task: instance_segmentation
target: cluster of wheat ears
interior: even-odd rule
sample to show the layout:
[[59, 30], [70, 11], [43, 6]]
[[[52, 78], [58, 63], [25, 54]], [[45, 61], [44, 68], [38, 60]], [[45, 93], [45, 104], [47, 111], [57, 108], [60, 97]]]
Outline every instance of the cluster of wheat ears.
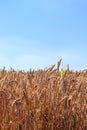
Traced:
[[8, 72], [4, 67], [0, 72], [0, 130], [86, 130], [87, 128], [87, 72], [86, 70], [77, 72], [70, 71], [68, 67], [66, 70], [60, 70], [61, 59], [58, 63], [57, 67], [54, 65], [47, 69], [35, 71], [36, 70], [31, 70], [28, 72], [20, 71], [16, 71], [12, 69], [11, 68]]

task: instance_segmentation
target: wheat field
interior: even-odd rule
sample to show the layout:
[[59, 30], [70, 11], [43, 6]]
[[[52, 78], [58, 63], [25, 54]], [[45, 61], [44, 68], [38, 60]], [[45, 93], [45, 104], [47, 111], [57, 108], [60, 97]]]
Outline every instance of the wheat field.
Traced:
[[31, 70], [27, 72], [23, 71], [15, 71], [13, 68], [8, 71], [3, 68], [0, 72], [0, 130], [86, 130], [87, 128], [87, 70], [79, 71], [73, 71], [68, 68], [65, 70], [60, 70], [60, 68], [61, 60], [57, 63], [57, 67], [54, 65], [47, 69], [40, 70], [34, 71], [36, 70]]

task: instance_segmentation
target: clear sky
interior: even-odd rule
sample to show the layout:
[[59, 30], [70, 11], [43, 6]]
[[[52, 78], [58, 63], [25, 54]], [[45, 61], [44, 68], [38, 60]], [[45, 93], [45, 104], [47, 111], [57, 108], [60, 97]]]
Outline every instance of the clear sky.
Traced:
[[51, 65], [56, 64], [59, 59], [62, 58], [63, 60], [62, 67], [66, 67], [68, 63], [70, 67], [70, 69], [76, 70], [80, 70], [87, 69], [87, 0], [0, 0], [0, 68], [6, 67], [6, 69], [10, 69], [10, 67], [11, 67], [17, 70], [29, 70], [30, 68], [34, 69], [50, 67]]

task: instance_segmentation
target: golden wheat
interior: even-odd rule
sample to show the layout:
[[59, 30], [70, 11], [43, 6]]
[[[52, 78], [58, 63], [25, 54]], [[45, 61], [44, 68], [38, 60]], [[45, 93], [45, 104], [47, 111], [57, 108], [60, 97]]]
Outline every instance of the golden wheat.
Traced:
[[62, 73], [60, 69], [61, 59], [58, 63], [57, 68], [55, 68], [55, 65], [47, 69], [42, 70], [25, 72], [21, 71], [18, 72], [12, 69], [8, 71], [6, 71], [4, 67], [4, 69], [0, 71], [0, 130], [81, 130], [86, 130], [87, 126], [87, 70], [76, 72], [70, 71], [69, 68]]

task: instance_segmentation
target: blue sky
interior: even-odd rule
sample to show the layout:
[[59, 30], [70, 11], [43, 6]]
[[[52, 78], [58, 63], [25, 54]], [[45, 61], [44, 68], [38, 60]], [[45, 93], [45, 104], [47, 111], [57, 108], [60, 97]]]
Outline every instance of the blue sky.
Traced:
[[64, 59], [62, 61], [62, 67], [66, 67], [68, 63], [70, 67], [70, 69], [75, 70], [80, 70], [87, 69], [87, 15], [87, 0], [1, 0], [0, 3], [0, 68], [6, 67], [6, 69], [10, 69], [10, 67], [11, 67], [17, 70], [29, 70], [30, 68], [35, 69], [41, 68], [45, 68], [57, 63], [57, 62], [60, 58]]

